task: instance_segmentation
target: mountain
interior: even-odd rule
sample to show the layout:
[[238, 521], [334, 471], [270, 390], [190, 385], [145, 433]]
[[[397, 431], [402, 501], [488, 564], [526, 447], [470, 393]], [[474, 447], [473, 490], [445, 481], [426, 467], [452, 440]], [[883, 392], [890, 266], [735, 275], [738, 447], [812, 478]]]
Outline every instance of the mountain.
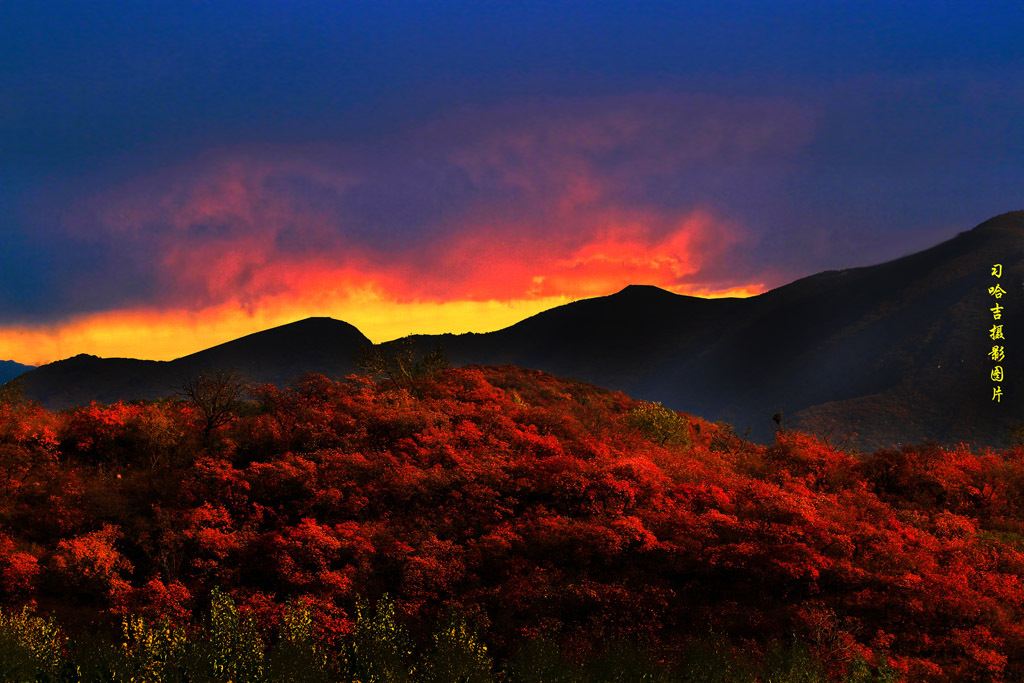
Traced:
[[24, 373], [34, 369], [34, 366], [25, 365], [12, 361], [0, 361], [0, 385]]
[[95, 400], [109, 404], [120, 400], [155, 399], [174, 394], [184, 382], [202, 372], [222, 368], [233, 368], [257, 383], [281, 383], [309, 372], [320, 372], [335, 376], [345, 376], [356, 371], [354, 360], [358, 350], [371, 342], [351, 324], [319, 316], [252, 334], [172, 361], [150, 361], [130, 359], [105, 359], [87, 355], [81, 355], [42, 366], [24, 376], [24, 394], [51, 409], [61, 409]]
[[[424, 351], [441, 346], [453, 364], [514, 364], [595, 383], [710, 419], [727, 421], [756, 439], [770, 439], [775, 420], [870, 449], [931, 439], [1002, 447], [1016, 421], [1024, 417], [1024, 308], [1024, 210], [998, 216], [935, 247], [879, 265], [819, 273], [751, 298], [710, 300], [678, 295], [650, 286], [631, 286], [613, 295], [585, 300], [548, 310], [505, 329], [485, 334], [417, 336], [412, 340]], [[26, 394], [54, 408], [96, 399], [151, 398], [166, 394], [199, 369], [235, 366], [259, 381], [281, 382], [307, 371], [339, 376], [353, 371], [352, 354], [367, 341], [353, 326], [321, 317], [265, 331], [167, 363], [78, 357], [45, 366], [25, 375]], [[993, 383], [990, 328], [1003, 324], [1005, 380]], [[997, 303], [987, 290], [998, 282], [1006, 292], [998, 302], [1006, 309], [998, 322], [989, 309]], [[1002, 263], [1002, 278], [993, 278], [991, 267]], [[997, 383], [1004, 395], [998, 403], [991, 396]]]
[[[727, 420], [756, 439], [770, 439], [774, 415], [786, 426], [799, 427], [870, 449], [929, 439], [1003, 446], [1015, 421], [1024, 420], [1024, 320], [1024, 210], [999, 216], [928, 250], [874, 266], [819, 273], [751, 298], [706, 300], [669, 293], [653, 287], [629, 287], [614, 295], [574, 303], [539, 314], [510, 327], [490, 334], [416, 338], [423, 349], [442, 344], [453, 363], [511, 363], [592, 382], [713, 419]], [[993, 401], [990, 329], [996, 322], [990, 309], [997, 302], [987, 291], [998, 282], [1007, 292], [1000, 300], [1006, 357], [1000, 402]], [[993, 278], [991, 267], [1002, 263], [1002, 278]]]

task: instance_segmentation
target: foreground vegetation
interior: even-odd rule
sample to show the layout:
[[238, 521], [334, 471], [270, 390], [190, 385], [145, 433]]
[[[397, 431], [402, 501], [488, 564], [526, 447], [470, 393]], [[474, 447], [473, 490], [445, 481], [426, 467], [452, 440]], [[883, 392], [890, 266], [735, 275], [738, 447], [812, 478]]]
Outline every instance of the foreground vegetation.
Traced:
[[1024, 677], [1024, 448], [998, 453], [925, 445], [866, 455], [847, 453], [805, 434], [781, 429], [771, 447], [745, 442], [729, 428], [598, 388], [512, 367], [455, 369], [397, 382], [307, 377], [285, 390], [263, 385], [225, 405], [199, 382], [188, 399], [146, 404], [92, 405], [55, 414], [10, 396], [0, 399], [0, 667], [0, 679], [84, 680], [572, 680], [1011, 680]]
[[[316, 633], [310, 611], [298, 605], [286, 605], [277, 634], [262, 634], [251, 617], [241, 615], [230, 597], [215, 588], [207, 618], [201, 626], [176, 626], [165, 618], [151, 624], [139, 617], [123, 617], [119, 637], [113, 639], [94, 636], [68, 640], [54, 623], [24, 610], [19, 614], [0, 616], [0, 680], [7, 682], [34, 681], [54, 682], [133, 681], [188, 683], [224, 681], [318, 683], [361, 681], [420, 681], [434, 683], [549, 683], [638, 681], [692, 683], [773, 681], [777, 683], [823, 683], [829, 679], [824, 666], [800, 643], [773, 646], [764, 658], [753, 658], [718, 639], [694, 640], [669, 660], [658, 659], [652, 650], [634, 643], [614, 642], [590, 649], [583, 657], [569, 657], [554, 640], [540, 637], [525, 641], [504, 665], [496, 666], [487, 648], [463, 618], [450, 613], [433, 632], [428, 642], [416, 644], [395, 614], [394, 605], [385, 595], [373, 611], [363, 602], [357, 605], [352, 632], [333, 649]], [[843, 679], [851, 683], [898, 680], [887, 666], [876, 677], [861, 659]]]

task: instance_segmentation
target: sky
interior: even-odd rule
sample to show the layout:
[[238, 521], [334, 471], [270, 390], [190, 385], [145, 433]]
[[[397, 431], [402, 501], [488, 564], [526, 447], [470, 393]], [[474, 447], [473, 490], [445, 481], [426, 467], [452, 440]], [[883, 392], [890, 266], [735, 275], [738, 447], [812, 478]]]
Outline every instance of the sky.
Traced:
[[823, 270], [872, 265], [932, 246], [1003, 212], [1024, 208], [1024, 13], [1017, 2], [828, 1], [610, 2], [368, 2], [39, 0], [0, 3], [0, 358], [35, 365], [78, 354], [169, 360], [274, 325], [323, 314], [353, 323], [375, 343], [409, 334], [494, 330], [554, 306], [644, 283], [695, 296], [751, 296]]

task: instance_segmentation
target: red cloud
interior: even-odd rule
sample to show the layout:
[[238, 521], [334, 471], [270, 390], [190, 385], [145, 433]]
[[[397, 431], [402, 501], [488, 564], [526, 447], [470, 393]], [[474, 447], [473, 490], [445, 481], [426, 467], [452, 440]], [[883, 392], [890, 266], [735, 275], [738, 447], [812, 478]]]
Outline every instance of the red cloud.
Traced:
[[[386, 148], [272, 148], [223, 150], [110, 191], [79, 208], [69, 225], [79, 227], [77, 238], [115, 245], [125, 258], [145, 260], [155, 296], [138, 307], [147, 311], [244, 311], [252, 317], [263, 309], [307, 311], [320, 299], [326, 315], [338, 314], [337, 303], [360, 294], [377, 302], [441, 304], [456, 302], [554, 302], [611, 293], [629, 284], [651, 284], [684, 294], [755, 293], [765, 288], [756, 273], [724, 268], [722, 263], [741, 263], [756, 234], [715, 197], [680, 200], [658, 188], [708, 173], [740, 192], [753, 169], [785, 167], [808, 139], [814, 123], [806, 113], [783, 102], [658, 94], [600, 98], [535, 100], [467, 110], [394, 139]], [[361, 324], [351, 307], [341, 312], [355, 325]]]

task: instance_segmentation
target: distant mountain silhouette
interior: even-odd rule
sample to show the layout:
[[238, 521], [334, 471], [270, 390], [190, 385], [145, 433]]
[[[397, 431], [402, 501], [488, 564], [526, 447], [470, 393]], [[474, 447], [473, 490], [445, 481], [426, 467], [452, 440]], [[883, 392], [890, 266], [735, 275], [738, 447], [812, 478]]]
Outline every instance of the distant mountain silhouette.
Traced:
[[[413, 341], [425, 351], [442, 345], [452, 364], [515, 364], [622, 390], [638, 398], [660, 401], [678, 410], [726, 421], [757, 439], [770, 438], [775, 414], [785, 427], [805, 428], [841, 440], [856, 433], [856, 444], [867, 449], [928, 440], [1004, 446], [1012, 424], [1024, 416], [1024, 211], [1003, 214], [933, 248], [879, 265], [819, 273], [751, 298], [709, 300], [673, 294], [651, 286], [630, 286], [614, 295], [585, 300], [548, 310], [505, 329], [485, 334], [415, 336]], [[308, 371], [338, 376], [354, 371], [352, 356], [367, 340], [351, 325], [320, 317], [265, 331], [168, 363], [77, 357], [45, 366], [25, 375], [26, 394], [52, 407], [123, 398], [152, 398], [166, 394], [184, 378], [208, 367], [235, 367], [259, 381], [281, 382]], [[987, 291], [997, 282], [1008, 292], [1001, 298], [1005, 354], [1002, 402], [993, 402], [990, 358], [993, 297]], [[1004, 266], [999, 281], [989, 274], [994, 263]]]
[[[774, 415], [780, 416], [783, 427], [797, 427], [829, 436], [838, 442], [857, 434], [853, 443], [867, 449], [933, 439], [946, 443], [964, 441], [993, 446], [1004, 446], [1012, 424], [1024, 418], [1024, 210], [998, 216], [935, 247], [879, 265], [819, 273], [751, 298], [707, 300], [673, 294], [653, 287], [631, 286], [611, 296], [581, 301], [547, 311], [505, 329], [489, 334], [417, 337], [423, 349], [442, 344], [454, 364], [511, 363], [592, 382], [713, 419], [724, 419], [757, 439], [770, 439]], [[989, 352], [995, 342], [1005, 345], [1003, 399], [994, 403]], [[1005, 343], [989, 340], [994, 300], [987, 288], [1001, 282]], [[1002, 263], [1003, 273], [999, 280], [990, 275], [994, 263]]]
[[155, 399], [174, 394], [183, 383], [204, 371], [232, 367], [256, 383], [282, 383], [309, 372], [320, 372], [334, 376], [345, 376], [356, 371], [354, 359], [360, 348], [371, 342], [349, 323], [324, 317], [310, 318], [250, 335], [171, 361], [152, 361], [129, 359], [104, 359], [86, 354], [42, 366], [24, 376], [25, 395], [54, 410], [86, 403], [93, 400], [110, 404], [119, 400]]
[[30, 370], [34, 369], [34, 366], [25, 365], [12, 361], [5, 361], [0, 361], [0, 384], [3, 384], [12, 379]]

